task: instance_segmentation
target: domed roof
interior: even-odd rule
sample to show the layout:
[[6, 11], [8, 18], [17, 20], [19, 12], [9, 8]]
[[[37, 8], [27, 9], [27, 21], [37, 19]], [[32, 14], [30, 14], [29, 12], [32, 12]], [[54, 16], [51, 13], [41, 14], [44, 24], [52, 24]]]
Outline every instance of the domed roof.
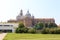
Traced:
[[15, 18], [18, 20], [20, 20], [24, 18], [23, 15], [23, 11], [21, 9], [20, 14]]
[[21, 16], [19, 15], [15, 18], [18, 20], [24, 19], [24, 16]]
[[31, 15], [28, 10], [25, 16], [27, 17], [31, 17]]

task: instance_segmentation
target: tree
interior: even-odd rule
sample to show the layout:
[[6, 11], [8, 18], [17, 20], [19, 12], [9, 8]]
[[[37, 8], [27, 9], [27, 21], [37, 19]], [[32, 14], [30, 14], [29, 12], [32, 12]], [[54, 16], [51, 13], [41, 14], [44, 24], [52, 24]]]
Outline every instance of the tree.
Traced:
[[18, 27], [21, 28], [25, 27], [23, 23], [19, 23]]
[[53, 23], [51, 23], [47, 26], [50, 28], [55, 27], [57, 27], [57, 24]]
[[16, 33], [27, 33], [28, 32], [28, 28], [25, 27], [23, 23], [20, 23], [18, 26], [17, 30], [16, 28]]
[[24, 27], [24, 33], [28, 33], [28, 28], [26, 27]]
[[44, 23], [39, 23], [35, 25], [35, 27], [37, 30], [42, 29], [43, 29], [44, 25]]
[[45, 28], [48, 28], [48, 23], [45, 23]]

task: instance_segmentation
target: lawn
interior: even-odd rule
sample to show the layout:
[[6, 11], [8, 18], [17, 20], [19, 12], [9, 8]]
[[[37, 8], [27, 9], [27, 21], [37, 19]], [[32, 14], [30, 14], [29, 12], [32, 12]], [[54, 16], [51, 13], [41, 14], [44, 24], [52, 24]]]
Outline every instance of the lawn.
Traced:
[[20, 34], [12, 33], [8, 33], [4, 39], [5, 40], [60, 40], [60, 34]]

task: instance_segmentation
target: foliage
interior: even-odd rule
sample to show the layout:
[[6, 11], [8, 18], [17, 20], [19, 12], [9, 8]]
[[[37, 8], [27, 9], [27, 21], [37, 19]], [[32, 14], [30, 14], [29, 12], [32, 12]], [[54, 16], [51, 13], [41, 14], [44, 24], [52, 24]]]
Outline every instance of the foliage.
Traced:
[[44, 34], [60, 34], [60, 28], [46, 28], [42, 30], [41, 33]]
[[48, 34], [49, 32], [49, 28], [45, 28], [40, 32], [43, 34]]
[[30, 28], [28, 31], [28, 33], [36, 33], [36, 30], [34, 28]]
[[57, 27], [57, 24], [53, 23], [51, 23], [47, 26], [50, 28], [55, 27]]
[[25, 27], [23, 23], [19, 23], [18, 27], [21, 28]]
[[[16, 28], [16, 33], [36, 33], [36, 30], [38, 34], [39, 32], [45, 34], [59, 34], [60, 33], [60, 29], [58, 29], [56, 24], [54, 23], [50, 23], [48, 26], [48, 23], [39, 23], [34, 26], [36, 27], [30, 28], [25, 27], [23, 23], [20, 23], [17, 29]], [[41, 30], [42, 30], [42, 31], [41, 32]]]
[[48, 23], [45, 23], [45, 28], [48, 28], [49, 27]]
[[28, 33], [28, 28], [24, 27], [24, 33]]
[[44, 24], [43, 23], [39, 23], [35, 25], [35, 28], [38, 30], [43, 28], [44, 26]]
[[28, 28], [25, 27], [23, 23], [20, 23], [17, 29], [16, 28], [16, 33], [27, 33], [28, 32]]
[[53, 23], [39, 23], [35, 25], [35, 29], [40, 30], [38, 29], [48, 28], [52, 28], [57, 27], [57, 24]]

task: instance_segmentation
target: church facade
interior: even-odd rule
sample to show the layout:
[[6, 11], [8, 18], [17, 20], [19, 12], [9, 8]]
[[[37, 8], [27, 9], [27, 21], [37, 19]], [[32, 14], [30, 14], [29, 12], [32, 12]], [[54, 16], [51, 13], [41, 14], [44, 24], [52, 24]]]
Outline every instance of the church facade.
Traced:
[[27, 11], [26, 15], [23, 15], [23, 10], [21, 10], [19, 14], [16, 18], [16, 20], [8, 20], [8, 23], [17, 23], [21, 22], [25, 24], [24, 25], [27, 27], [32, 27], [38, 23], [49, 23], [47, 24], [51, 23], [55, 23], [55, 22], [54, 18], [33, 18], [35, 17], [31, 15], [29, 11]]

